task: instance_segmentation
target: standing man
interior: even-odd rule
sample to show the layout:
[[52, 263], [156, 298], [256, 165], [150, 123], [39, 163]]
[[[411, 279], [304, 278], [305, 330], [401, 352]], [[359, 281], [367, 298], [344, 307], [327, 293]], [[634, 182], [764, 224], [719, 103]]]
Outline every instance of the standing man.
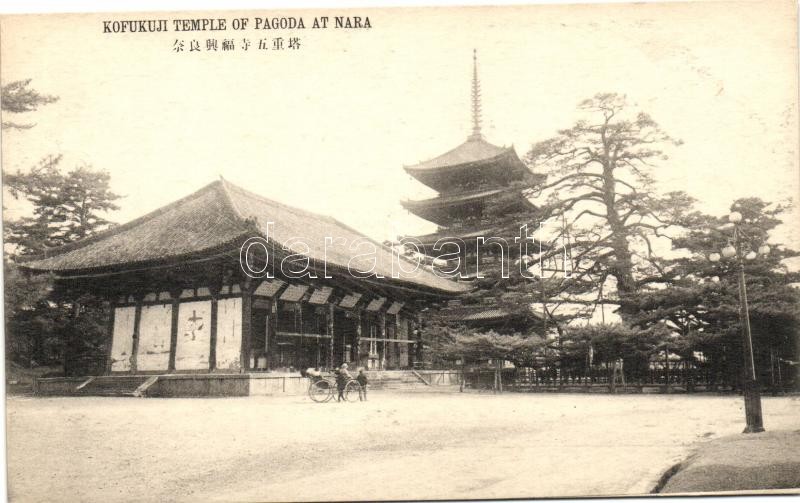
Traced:
[[352, 378], [348, 371], [348, 365], [345, 363], [343, 363], [340, 368], [336, 376], [336, 380], [338, 392], [337, 401], [345, 400], [343, 393], [347, 384]]
[[368, 381], [367, 377], [364, 372], [363, 368], [359, 368], [359, 373], [356, 379], [360, 385], [359, 394], [359, 401], [367, 401], [367, 387]]

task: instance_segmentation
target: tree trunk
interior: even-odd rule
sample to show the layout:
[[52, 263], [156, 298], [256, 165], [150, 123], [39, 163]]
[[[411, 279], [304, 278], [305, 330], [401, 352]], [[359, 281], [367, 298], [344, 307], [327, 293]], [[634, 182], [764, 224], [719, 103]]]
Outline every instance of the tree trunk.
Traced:
[[610, 393], [615, 394], [616, 392], [616, 383], [617, 363], [617, 359], [615, 358], [612, 363], [610, 383], [609, 389]]
[[614, 167], [612, 159], [607, 159], [603, 169], [603, 197], [606, 209], [607, 220], [612, 234], [611, 244], [614, 254], [614, 260], [609, 269], [610, 274], [617, 280], [617, 292], [622, 301], [620, 316], [626, 322], [631, 309], [626, 309], [625, 298], [636, 290], [633, 274], [632, 258], [627, 240], [628, 232], [616, 208], [616, 182], [614, 178]]
[[465, 378], [465, 358], [466, 357], [462, 356], [461, 361], [461, 375], [459, 392], [463, 392], [464, 390]]
[[76, 323], [80, 313], [80, 305], [77, 301], [72, 303], [71, 308], [69, 326], [63, 328], [63, 341], [64, 346], [63, 351], [63, 369], [65, 377], [69, 377], [70, 360], [69, 355], [72, 341], [71, 332]]
[[501, 393], [503, 392], [502, 373], [502, 369], [504, 361], [505, 360], [499, 360], [497, 364], [497, 374], [498, 392]]
[[769, 349], [770, 353], [770, 370], [771, 392], [772, 396], [777, 396], [777, 392], [775, 376], [775, 371], [774, 373], [775, 366], [775, 362], [773, 346], [771, 344]]

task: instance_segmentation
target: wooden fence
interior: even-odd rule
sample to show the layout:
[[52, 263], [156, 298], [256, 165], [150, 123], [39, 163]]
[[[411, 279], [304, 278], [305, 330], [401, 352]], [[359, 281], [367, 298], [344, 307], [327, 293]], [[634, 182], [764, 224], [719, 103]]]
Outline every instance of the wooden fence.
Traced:
[[[501, 370], [490, 368], [475, 368], [464, 370], [464, 388], [481, 391], [556, 392], [660, 393], [725, 392], [738, 391], [740, 383], [716, 374], [707, 369], [687, 365], [682, 368], [668, 370], [653, 368], [634, 373], [600, 367], [588, 369], [582, 372], [574, 372], [557, 368], [505, 368]], [[767, 393], [779, 393], [796, 391], [796, 382], [784, 382], [781, 386], [762, 384], [762, 392]], [[496, 379], [499, 371], [501, 379]]]

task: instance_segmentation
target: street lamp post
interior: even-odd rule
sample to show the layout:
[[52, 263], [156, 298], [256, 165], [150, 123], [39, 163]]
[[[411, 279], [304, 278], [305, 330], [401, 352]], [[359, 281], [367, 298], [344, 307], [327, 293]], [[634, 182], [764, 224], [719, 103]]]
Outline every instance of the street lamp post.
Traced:
[[[744, 266], [740, 236], [741, 232], [738, 226], [742, 219], [742, 215], [738, 212], [733, 212], [727, 217], [734, 226], [733, 233], [733, 242], [721, 250], [722, 257], [736, 259], [739, 296], [739, 311], [744, 358], [744, 366], [743, 393], [745, 404], [746, 427], [742, 433], [756, 433], [764, 431], [760, 395], [755, 369], [751, 331], [744, 270]], [[770, 251], [769, 245], [764, 244], [758, 248], [758, 254], [767, 255]], [[757, 257], [757, 252], [749, 251], [744, 258], [751, 261]], [[718, 262], [721, 258], [719, 253], [712, 253], [708, 258], [713, 262]]]

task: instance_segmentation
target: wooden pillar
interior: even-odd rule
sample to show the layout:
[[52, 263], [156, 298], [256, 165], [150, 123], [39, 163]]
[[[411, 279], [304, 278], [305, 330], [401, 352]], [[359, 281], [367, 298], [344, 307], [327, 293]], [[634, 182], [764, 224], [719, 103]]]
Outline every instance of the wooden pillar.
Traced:
[[213, 296], [211, 300], [210, 331], [209, 371], [212, 371], [216, 369], [216, 353], [218, 306], [217, 292], [212, 292]]
[[136, 298], [134, 322], [134, 330], [132, 342], [132, 346], [130, 359], [131, 363], [131, 368], [130, 372], [134, 375], [137, 371], [137, 356], [139, 343], [140, 327], [142, 308], [142, 297], [140, 296]]
[[356, 366], [360, 366], [360, 342], [362, 335], [362, 311], [357, 311], [355, 338], [354, 343], [354, 347], [352, 351], [354, 358], [354, 362]]
[[386, 339], [384, 342], [384, 367], [388, 368], [390, 363], [392, 359], [393, 344], [390, 340], [389, 329], [390, 323], [388, 316], [385, 312], [383, 315], [384, 323], [383, 321], [384, 329], [384, 338]]
[[271, 315], [268, 326], [269, 329], [266, 337], [273, 337], [273, 344], [271, 345], [267, 341], [267, 365], [270, 370], [276, 367], [276, 363], [275, 360], [278, 354], [273, 354], [273, 350], [277, 351], [278, 347], [275, 340], [277, 336], [278, 318], [278, 307], [277, 294], [274, 298], [270, 300], [270, 307]]
[[113, 341], [113, 335], [115, 319], [115, 311], [116, 307], [114, 302], [112, 300], [109, 304], [109, 313], [107, 323], [107, 327], [108, 341], [107, 346], [105, 349], [105, 375], [109, 375], [111, 373]]
[[297, 309], [298, 315], [296, 319], [298, 323], [298, 333], [300, 333], [299, 342], [295, 347], [294, 363], [299, 367], [303, 367], [306, 363], [302, 361], [302, 366], [300, 360], [304, 358], [306, 350], [306, 343], [304, 335], [303, 337], [304, 332], [303, 317], [303, 304], [302, 299], [297, 301]]
[[414, 329], [416, 332], [416, 337], [417, 341], [416, 348], [416, 354], [415, 358], [417, 362], [424, 366], [423, 364], [424, 360], [424, 354], [423, 339], [421, 317], [420, 313], [416, 311], [414, 318]]
[[[400, 347], [401, 347], [399, 342], [394, 342], [394, 352], [397, 363], [399, 369], [405, 366], [401, 361], [401, 354]], [[399, 340], [400, 334], [400, 320], [399, 322], [400, 314], [398, 313], [394, 315], [394, 327], [395, 325], [394, 334], [394, 338]]]
[[334, 355], [335, 333], [335, 325], [334, 321], [335, 317], [335, 307], [333, 303], [330, 303], [329, 306], [328, 329], [328, 334], [330, 335], [329, 352], [329, 357], [328, 366], [331, 370], [334, 365]]
[[170, 345], [170, 350], [168, 368], [169, 372], [174, 372], [176, 367], [176, 351], [179, 327], [178, 328], [179, 318], [180, 296], [180, 290], [175, 290], [170, 292], [172, 299], [172, 315], [171, 322]]
[[247, 277], [241, 284], [242, 298], [242, 322], [241, 326], [242, 334], [242, 340], [240, 358], [240, 372], [246, 372], [249, 368], [249, 360], [251, 351], [252, 333], [251, 327], [252, 323], [251, 311], [252, 309], [252, 292], [251, 287], [252, 285], [251, 278]]
[[382, 343], [383, 349], [381, 353], [380, 365], [380, 369], [383, 370], [385, 369], [386, 361], [386, 354], [388, 346], [386, 340], [386, 314], [382, 310], [379, 314], [379, 319], [380, 335], [381, 339], [384, 339]]
[[272, 312], [273, 304], [271, 300], [268, 302], [267, 313], [265, 323], [265, 340], [264, 347], [265, 369], [270, 369], [271, 367], [270, 357], [271, 347], [270, 339], [272, 331], [272, 325], [274, 317]]

